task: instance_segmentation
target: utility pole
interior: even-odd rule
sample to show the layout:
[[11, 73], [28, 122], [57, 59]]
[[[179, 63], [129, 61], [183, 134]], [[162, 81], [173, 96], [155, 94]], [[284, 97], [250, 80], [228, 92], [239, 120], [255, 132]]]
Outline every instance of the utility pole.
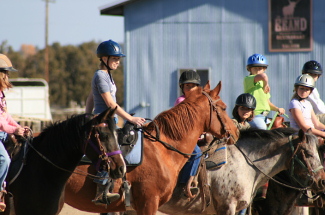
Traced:
[[54, 0], [42, 0], [46, 2], [45, 20], [45, 53], [44, 59], [45, 63], [45, 68], [44, 66], [45, 72], [45, 79], [49, 84], [49, 58], [48, 41], [48, 10], [48, 3], [50, 2], [54, 2]]

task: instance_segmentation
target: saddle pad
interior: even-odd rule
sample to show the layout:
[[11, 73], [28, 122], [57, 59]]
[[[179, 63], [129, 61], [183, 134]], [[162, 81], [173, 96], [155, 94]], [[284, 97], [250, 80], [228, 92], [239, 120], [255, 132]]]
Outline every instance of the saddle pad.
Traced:
[[207, 158], [205, 162], [206, 162], [206, 166], [208, 170], [211, 170], [219, 168], [227, 163], [227, 148], [226, 144], [222, 144], [221, 142], [213, 154], [209, 157]]
[[138, 133], [138, 137], [139, 137], [135, 145], [132, 150], [131, 150], [129, 154], [127, 154], [124, 158], [126, 162], [126, 166], [137, 166], [141, 164], [142, 163], [143, 155], [143, 135], [141, 131], [137, 131]]

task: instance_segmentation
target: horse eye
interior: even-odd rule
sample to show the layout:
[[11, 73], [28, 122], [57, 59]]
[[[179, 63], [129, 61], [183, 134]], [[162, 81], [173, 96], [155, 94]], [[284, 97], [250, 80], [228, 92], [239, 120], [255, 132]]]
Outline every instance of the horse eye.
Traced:
[[313, 156], [311, 152], [310, 154], [310, 151], [306, 150], [305, 153], [306, 158], [309, 158]]

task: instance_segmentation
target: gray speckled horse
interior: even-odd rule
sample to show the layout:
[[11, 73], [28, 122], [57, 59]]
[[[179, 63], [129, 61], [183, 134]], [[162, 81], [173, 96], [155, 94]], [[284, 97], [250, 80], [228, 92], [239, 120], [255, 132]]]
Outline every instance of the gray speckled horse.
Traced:
[[[198, 196], [191, 201], [185, 200], [181, 198], [181, 188], [176, 187], [173, 196], [170, 201], [159, 208], [159, 211], [169, 214], [177, 215], [178, 214], [210, 214], [233, 215], [240, 210], [247, 207], [251, 202], [256, 193], [257, 189], [264, 184], [269, 178], [260, 172], [262, 172], [271, 177], [282, 171], [290, 168], [292, 159], [295, 155], [309, 168], [304, 168], [295, 161], [294, 170], [296, 176], [302, 179], [307, 179], [307, 175], [310, 175], [309, 182], [314, 192], [324, 192], [324, 182], [325, 177], [323, 168], [318, 168], [322, 165], [317, 150], [318, 139], [314, 135], [300, 131], [298, 136], [297, 130], [290, 128], [280, 128], [268, 131], [262, 130], [254, 130], [241, 132], [240, 138], [235, 145], [228, 146], [227, 150], [228, 158], [228, 163], [219, 169], [208, 172], [208, 184], [210, 185], [212, 201], [211, 205], [203, 213], [201, 210], [201, 200]], [[243, 154], [247, 155], [248, 159]], [[251, 160], [254, 164], [252, 166]]]

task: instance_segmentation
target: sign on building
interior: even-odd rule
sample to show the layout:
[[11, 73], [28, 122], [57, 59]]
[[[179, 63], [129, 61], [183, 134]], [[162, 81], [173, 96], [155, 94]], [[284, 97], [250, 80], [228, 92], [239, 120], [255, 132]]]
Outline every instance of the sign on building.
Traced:
[[312, 51], [313, 46], [312, 29], [312, 0], [269, 0], [269, 52], [283, 52]]

